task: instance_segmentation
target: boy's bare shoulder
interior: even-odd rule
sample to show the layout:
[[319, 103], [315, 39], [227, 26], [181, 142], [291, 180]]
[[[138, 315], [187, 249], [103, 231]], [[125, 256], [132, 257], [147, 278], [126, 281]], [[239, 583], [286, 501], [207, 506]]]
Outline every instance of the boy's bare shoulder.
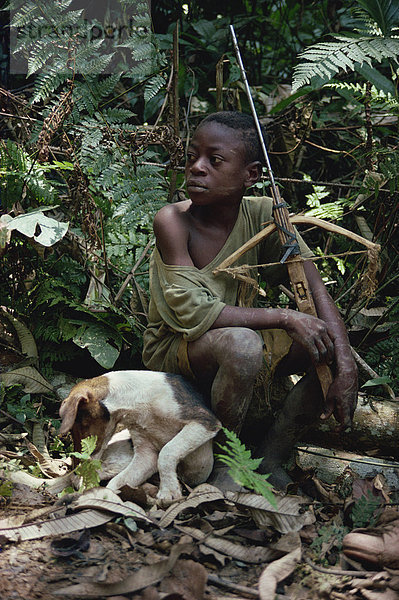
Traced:
[[154, 218], [153, 227], [156, 238], [157, 246], [165, 263], [170, 264], [191, 265], [192, 262], [188, 252], [189, 224], [187, 213], [188, 208], [191, 204], [190, 199], [173, 204], [166, 205], [159, 210]]
[[163, 206], [156, 214], [154, 220], [154, 224], [158, 224], [161, 225], [175, 220], [179, 221], [183, 218], [188, 209], [191, 204], [191, 200], [184, 200], [179, 202]]
[[172, 236], [179, 232], [182, 234], [186, 229], [188, 231], [187, 211], [191, 203], [190, 199], [180, 202], [163, 206], [157, 213], [154, 219], [153, 226], [156, 237], [165, 235]]

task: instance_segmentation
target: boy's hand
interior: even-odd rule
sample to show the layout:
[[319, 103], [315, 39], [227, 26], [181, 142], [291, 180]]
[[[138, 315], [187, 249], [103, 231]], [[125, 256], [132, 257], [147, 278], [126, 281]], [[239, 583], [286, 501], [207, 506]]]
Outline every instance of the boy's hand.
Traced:
[[342, 369], [338, 368], [334, 379], [329, 389], [325, 403], [325, 410], [320, 419], [326, 420], [333, 414], [339, 425], [337, 432], [341, 432], [351, 426], [352, 421], [357, 402], [358, 383], [357, 368], [354, 360], [349, 355], [347, 363]]
[[325, 403], [325, 410], [321, 418], [326, 421], [333, 413], [339, 424], [338, 431], [343, 431], [351, 425], [357, 402], [358, 380], [357, 368], [348, 344], [343, 345], [335, 336], [324, 321], [312, 316], [288, 310], [285, 319], [285, 329], [292, 338], [306, 349], [314, 365], [325, 363], [330, 365], [335, 364], [335, 377], [329, 389]]
[[313, 364], [316, 366], [323, 363], [330, 364], [334, 361], [334, 341], [328, 330], [327, 324], [322, 320], [316, 317], [288, 309], [282, 317], [282, 326], [291, 338], [305, 348]]

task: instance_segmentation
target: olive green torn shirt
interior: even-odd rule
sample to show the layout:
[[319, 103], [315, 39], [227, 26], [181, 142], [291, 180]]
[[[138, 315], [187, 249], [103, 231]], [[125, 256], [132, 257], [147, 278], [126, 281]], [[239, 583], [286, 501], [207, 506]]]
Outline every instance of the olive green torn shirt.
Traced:
[[[202, 269], [190, 266], [169, 265], [164, 263], [158, 250], [154, 249], [150, 264], [150, 300], [148, 320], [148, 327], [144, 334], [143, 361], [146, 367], [152, 370], [168, 372], [180, 372], [177, 360], [177, 352], [182, 339], [188, 342], [195, 340], [208, 331], [226, 305], [237, 306], [239, 281], [225, 272], [214, 276], [213, 271], [218, 265], [263, 228], [265, 223], [272, 221], [272, 199], [265, 197], [243, 197], [236, 223], [225, 244], [215, 258]], [[233, 266], [250, 265], [278, 262], [283, 254], [277, 231], [268, 237], [264, 242], [257, 245], [238, 259]], [[283, 264], [262, 269], [262, 278], [269, 285], [276, 285], [287, 279], [286, 268]], [[298, 240], [303, 258], [310, 258], [312, 253], [298, 234]], [[250, 271], [252, 277], [257, 278], [257, 268]]]

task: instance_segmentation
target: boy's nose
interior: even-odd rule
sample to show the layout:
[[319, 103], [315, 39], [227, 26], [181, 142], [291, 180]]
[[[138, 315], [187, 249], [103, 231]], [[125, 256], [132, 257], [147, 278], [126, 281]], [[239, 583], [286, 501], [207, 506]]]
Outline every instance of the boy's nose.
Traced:
[[205, 163], [204, 159], [202, 157], [198, 157], [197, 160], [190, 165], [190, 172], [196, 174], [200, 173], [204, 173], [206, 172]]

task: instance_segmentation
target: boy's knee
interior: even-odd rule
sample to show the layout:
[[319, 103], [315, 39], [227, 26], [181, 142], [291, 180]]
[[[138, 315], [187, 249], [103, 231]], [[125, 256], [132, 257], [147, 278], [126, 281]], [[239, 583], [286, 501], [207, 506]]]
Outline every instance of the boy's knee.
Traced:
[[258, 334], [254, 331], [246, 328], [237, 327], [235, 328], [226, 328], [223, 332], [222, 343], [219, 349], [221, 365], [228, 363], [229, 368], [241, 371], [248, 371], [255, 374], [259, 371], [262, 365], [263, 355], [263, 343]]
[[191, 367], [195, 375], [202, 381], [212, 381], [219, 369], [229, 370], [233, 377], [236, 373], [245, 377], [255, 377], [262, 365], [263, 355], [263, 342], [256, 332], [250, 329], [239, 327], [228, 327], [210, 330], [195, 342], [191, 342], [188, 347], [188, 354]]

